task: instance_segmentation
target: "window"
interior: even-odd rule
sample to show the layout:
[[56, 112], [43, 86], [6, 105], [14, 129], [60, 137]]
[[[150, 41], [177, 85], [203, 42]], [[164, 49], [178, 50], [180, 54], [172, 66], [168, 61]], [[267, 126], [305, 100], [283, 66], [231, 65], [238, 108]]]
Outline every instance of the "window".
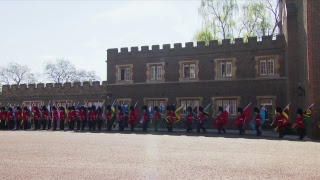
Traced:
[[216, 100], [216, 109], [221, 106], [224, 110], [229, 104], [230, 106], [230, 112], [229, 112], [230, 114], [228, 115], [235, 116], [237, 113], [237, 99], [220, 99]]
[[165, 112], [168, 99], [166, 98], [146, 98], [143, 100], [145, 105], [147, 105], [148, 109], [151, 106], [153, 112], [153, 108], [156, 106], [158, 106], [159, 110], [161, 110], [160, 106], [161, 108], [162, 106], [162, 113], [164, 113]]
[[190, 105], [193, 109], [196, 108], [196, 112], [198, 112], [198, 108], [200, 103], [200, 100], [190, 99], [181, 99], [179, 103], [181, 104], [179, 105], [184, 107], [183, 108], [182, 114], [185, 115], [186, 115], [188, 105], [189, 107]]
[[232, 62], [220, 62], [220, 76], [223, 77], [231, 77], [232, 75]]
[[268, 60], [260, 60], [260, 75], [274, 75], [274, 60], [272, 59]]
[[236, 71], [236, 65], [235, 67], [236, 62], [236, 58], [229, 58], [225, 59], [214, 59], [215, 63], [215, 70], [214, 68], [215, 76], [215, 80], [231, 80], [236, 79], [236, 75], [235, 77]]
[[31, 108], [32, 104], [34, 104], [34, 106], [42, 107], [40, 106], [44, 105], [44, 102], [42, 101], [23, 101], [22, 105], [23, 104], [25, 106], [29, 107], [30, 106]]
[[165, 72], [164, 69], [165, 62], [161, 62], [157, 63], [148, 63], [146, 64], [147, 70], [146, 74], [147, 76], [146, 82], [154, 83], [163, 82], [164, 82], [164, 76]]
[[153, 65], [152, 67], [151, 65], [151, 80], [157, 80], [155, 79], [160, 80], [162, 79], [162, 66], [158, 65], [160, 66]]
[[[61, 106], [66, 107], [68, 106], [66, 105], [71, 106], [73, 105], [71, 100], [55, 100], [51, 103], [54, 103], [50, 105], [52, 106], [53, 105], [60, 107]], [[76, 102], [75, 106], [77, 104]]]
[[133, 65], [117, 65], [116, 67], [117, 71], [116, 76], [117, 76], [116, 80], [118, 80], [115, 82], [128, 83], [132, 83], [132, 71]]
[[191, 61], [180, 61], [179, 63], [180, 67], [179, 74], [180, 72], [180, 76], [179, 81], [187, 81], [191, 80], [191, 81], [195, 80], [199, 80], [198, 76], [199, 70], [198, 65], [199, 61], [198, 60], [195, 60]]
[[[131, 99], [117, 99], [117, 105], [120, 106], [123, 104], [128, 105], [130, 105], [131, 101]], [[133, 103], [132, 105], [134, 105]]]
[[272, 108], [273, 110], [273, 98], [260, 98], [259, 101], [259, 106], [260, 104], [259, 108], [262, 108], [264, 105], [266, 109], [266, 117], [265, 117], [267, 121], [270, 120], [272, 120], [273, 113]]
[[183, 67], [183, 77], [186, 78], [195, 78], [195, 64], [184, 64]]

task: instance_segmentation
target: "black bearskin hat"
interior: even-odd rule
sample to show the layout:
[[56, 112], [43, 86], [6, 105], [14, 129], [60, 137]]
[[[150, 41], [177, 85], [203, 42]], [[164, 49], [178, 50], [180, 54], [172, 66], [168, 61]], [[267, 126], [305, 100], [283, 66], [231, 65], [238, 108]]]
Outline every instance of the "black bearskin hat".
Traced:
[[60, 106], [59, 109], [60, 110], [64, 111], [66, 109], [62, 106]]
[[156, 106], [153, 108], [155, 112], [156, 110], [158, 113], [159, 109], [158, 106]]
[[57, 110], [55, 106], [52, 106], [52, 110]]
[[203, 107], [201, 106], [199, 106], [199, 111], [202, 112], [203, 112]]
[[79, 110], [83, 110], [84, 112], [85, 109], [83, 105], [79, 108]]
[[13, 110], [11, 106], [10, 108], [9, 106], [8, 111], [12, 112]]
[[100, 114], [102, 112], [102, 108], [100, 107], [99, 106], [97, 110]]
[[47, 107], [46, 106], [42, 106], [42, 110], [45, 111], [47, 111]]
[[120, 106], [118, 106], [118, 110], [120, 110], [121, 112], [122, 108], [121, 106]]
[[175, 111], [176, 109], [176, 107], [175, 106], [171, 106], [171, 111]]
[[132, 106], [130, 106], [130, 111], [134, 111], [134, 107]]
[[218, 108], [218, 112], [223, 112], [223, 107], [219, 106]]
[[298, 113], [301, 117], [303, 113], [303, 112], [301, 108], [300, 107], [297, 111], [297, 115]]
[[26, 107], [23, 108], [24, 111], [28, 111], [28, 108]]
[[142, 110], [146, 110], [146, 112], [148, 108], [145, 104], [143, 107], [142, 105]]
[[166, 107], [167, 112], [168, 111], [172, 110], [171, 109], [171, 108], [168, 104]]
[[255, 113], [259, 113], [259, 109], [256, 107], [255, 106], [254, 111]]
[[39, 110], [37, 106], [34, 106], [34, 110], [37, 111]]
[[189, 106], [187, 107], [187, 111], [191, 113], [192, 112], [192, 108], [193, 107]]
[[94, 105], [92, 105], [91, 109], [92, 107], [92, 111], [96, 111], [96, 106]]
[[92, 110], [91, 107], [88, 107], [88, 111], [91, 111]]
[[111, 106], [109, 105], [107, 105], [106, 109], [109, 111], [111, 111]]
[[276, 112], [281, 113], [282, 111], [283, 110], [279, 107], [277, 107], [276, 110]]
[[20, 106], [17, 106], [17, 110], [21, 111], [22, 110]]
[[1, 107], [1, 111], [5, 111], [7, 109], [5, 107]]
[[243, 113], [243, 109], [239, 107], [237, 108], [237, 112], [242, 113]]
[[73, 106], [71, 106], [71, 110], [75, 110], [75, 107]]

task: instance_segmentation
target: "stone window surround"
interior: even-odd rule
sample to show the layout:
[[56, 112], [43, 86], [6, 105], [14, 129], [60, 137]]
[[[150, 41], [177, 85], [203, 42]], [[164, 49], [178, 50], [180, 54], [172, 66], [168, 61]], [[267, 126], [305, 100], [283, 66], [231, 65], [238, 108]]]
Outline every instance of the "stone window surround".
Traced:
[[[212, 101], [213, 107], [212, 105], [213, 111], [213, 116], [216, 117], [218, 113], [218, 108], [216, 104], [216, 101], [219, 100], [228, 100], [235, 99], [236, 101], [236, 109], [239, 105], [241, 100], [241, 96], [224, 96], [220, 97], [212, 97]], [[230, 118], [230, 116], [232, 117], [236, 117], [233, 115], [229, 115]]]
[[[280, 56], [278, 55], [268, 55], [266, 56], [255, 56], [255, 63], [256, 77], [259, 78], [273, 78], [278, 77], [276, 78], [280, 77], [280, 66], [279, 62]], [[269, 60], [272, 59], [274, 60], [274, 74], [270, 75], [260, 75], [260, 61], [263, 60]]]
[[[124, 64], [122, 65], [116, 65], [116, 73], [115, 71], [116, 75], [115, 73], [116, 80], [116, 84], [128, 84], [133, 83], [133, 64]], [[119, 69], [123, 69], [121, 68], [130, 68], [130, 79], [129, 81], [125, 80], [119, 80]]]
[[[259, 106], [260, 106], [260, 99], [272, 99], [273, 103], [272, 104], [272, 111], [276, 108], [275, 106], [275, 102], [277, 98], [276, 96], [270, 96], [272, 95], [268, 96], [256, 96], [257, 101]], [[275, 114], [272, 112], [272, 115], [273, 114], [272, 118], [274, 119], [275, 118]]]
[[[115, 100], [117, 101], [116, 102], [117, 106], [121, 106], [124, 100], [125, 104], [127, 104], [131, 105], [131, 98], [119, 98]], [[130, 103], [127, 103], [128, 102]]]
[[[143, 101], [144, 105], [147, 105], [147, 102], [150, 101], [164, 101], [165, 102], [164, 106], [166, 106], [168, 102], [168, 98], [143, 98]], [[162, 108], [165, 109], [165, 107]]]
[[[237, 79], [236, 74], [236, 69], [237, 71], [236, 64], [236, 59], [235, 57], [233, 58], [222, 58], [214, 59], [215, 65], [214, 72], [215, 76], [215, 80], [233, 80]], [[232, 76], [221, 76], [221, 68], [220, 63], [223, 62], [231, 62], [232, 64]]]
[[33, 105], [31, 104], [34, 103], [34, 105], [40, 107], [40, 105], [44, 105], [44, 101], [40, 100], [37, 100], [33, 101], [24, 101], [21, 103], [25, 106]]
[[[147, 67], [146, 75], [147, 77], [146, 82], [149, 83], [154, 83], [165, 82], [165, 72], [164, 65], [165, 67], [165, 62], [160, 62], [156, 63], [146, 63], [146, 69]], [[162, 66], [161, 75], [162, 73], [162, 79], [157, 79], [151, 80], [151, 66]]]
[[[196, 101], [194, 100], [199, 101], [199, 104], [197, 105], [198, 107], [202, 105], [203, 99], [203, 97], [178, 97], [176, 98], [177, 104], [178, 106], [175, 108], [179, 108], [181, 105], [181, 101], [189, 101], [191, 100]], [[186, 114], [183, 114], [184, 117]], [[185, 108], [187, 108], [186, 106]], [[205, 108], [204, 106], [203, 108]]]
[[[180, 76], [179, 78], [179, 82], [197, 81], [199, 80], [199, 60], [189, 60], [187, 61], [179, 61], [179, 72]], [[195, 64], [195, 78], [184, 78], [183, 69], [184, 68], [183, 65], [186, 64]]]
[[[97, 103], [98, 101], [102, 107], [103, 106], [105, 101], [104, 99], [86, 99], [84, 100], [84, 104], [85, 106], [87, 102], [90, 103], [95, 102], [93, 103]], [[79, 105], [80, 107], [80, 102]], [[93, 104], [95, 105], [97, 104]]]

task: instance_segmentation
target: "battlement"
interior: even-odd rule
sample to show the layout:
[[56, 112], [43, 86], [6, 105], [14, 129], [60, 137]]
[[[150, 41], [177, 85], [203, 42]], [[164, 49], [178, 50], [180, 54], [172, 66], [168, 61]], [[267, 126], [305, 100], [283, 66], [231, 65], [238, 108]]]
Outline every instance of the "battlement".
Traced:
[[120, 52], [117, 48], [107, 49], [107, 60], [110, 61], [118, 59], [125, 59], [131, 57], [142, 58], [147, 56], [149, 58], [161, 56], [174, 56], [196, 54], [213, 53], [217, 53], [227, 51], [246, 51], [263, 49], [278, 48], [284, 48], [286, 44], [284, 35], [277, 35], [275, 40], [272, 39], [272, 36], [263, 36], [260, 42], [257, 37], [248, 37], [248, 41], [245, 43], [243, 38], [236, 38], [232, 44], [230, 39], [223, 39], [220, 45], [217, 40], [210, 41], [207, 47], [204, 41], [198, 42], [195, 46], [193, 42], [186, 42], [183, 48], [181, 43], [174, 43], [173, 49], [170, 44], [163, 44], [161, 50], [159, 45], [146, 46], [142, 46], [139, 51], [139, 47], [131, 47], [130, 50], [126, 47], [120, 48]]

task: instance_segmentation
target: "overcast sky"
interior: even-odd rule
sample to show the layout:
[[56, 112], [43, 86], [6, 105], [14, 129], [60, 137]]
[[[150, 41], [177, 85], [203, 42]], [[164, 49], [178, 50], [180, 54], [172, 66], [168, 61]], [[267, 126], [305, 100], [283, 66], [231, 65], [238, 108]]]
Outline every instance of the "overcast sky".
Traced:
[[102, 80], [106, 80], [106, 50], [109, 48], [116, 48], [136, 46], [152, 45], [159, 44], [161, 48], [162, 44], [182, 42], [181, 43], [192, 41], [194, 35], [201, 27], [201, 19], [198, 15], [198, 8], [200, 4], [200, 0], [179, 1], [146, 1], [58, 1], [54, 2], [46, 1], [0, 1], [0, 65], [4, 65], [11, 62], [15, 62], [28, 65], [35, 72], [42, 72], [44, 66], [44, 62], [53, 61], [59, 57], [68, 59], [80, 69], [95, 70]]

